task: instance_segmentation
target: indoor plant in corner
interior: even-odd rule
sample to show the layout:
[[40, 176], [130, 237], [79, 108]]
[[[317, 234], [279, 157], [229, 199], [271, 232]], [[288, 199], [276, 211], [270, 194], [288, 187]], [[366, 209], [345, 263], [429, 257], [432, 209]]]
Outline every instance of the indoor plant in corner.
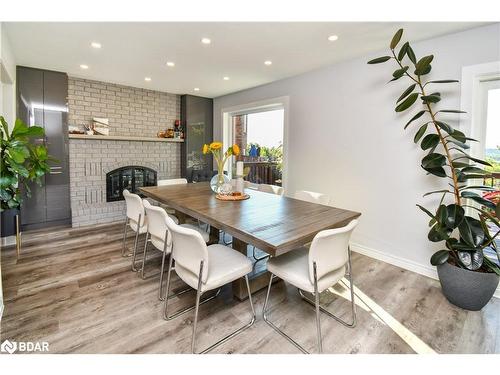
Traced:
[[1, 215], [1, 236], [6, 237], [15, 234], [15, 216], [19, 214], [19, 209], [22, 199], [22, 187], [29, 197], [30, 192], [28, 183], [33, 181], [41, 184], [41, 179], [50, 169], [48, 163], [49, 157], [47, 152], [47, 148], [43, 145], [36, 145], [30, 142], [32, 138], [39, 138], [44, 136], [44, 129], [37, 126], [28, 126], [20, 120], [16, 120], [12, 132], [9, 132], [8, 124], [2, 116], [0, 116], [1, 148], [0, 183]]
[[[430, 71], [434, 55], [429, 55], [418, 59], [409, 43], [405, 43], [397, 50], [403, 34], [403, 28], [396, 32], [390, 43], [391, 54], [371, 60], [367, 64], [377, 64], [389, 61], [394, 63], [397, 69], [393, 73], [390, 82], [405, 78], [411, 83], [397, 99], [395, 111], [400, 112], [408, 110], [418, 102], [418, 110], [405, 125], [404, 129], [418, 127], [413, 139], [426, 154], [422, 159], [421, 166], [428, 174], [444, 179], [445, 188], [424, 195], [440, 194], [440, 203], [435, 209], [429, 210], [420, 205], [416, 205], [430, 217], [428, 239], [433, 242], [444, 242], [444, 249], [437, 251], [431, 258], [431, 264], [437, 266], [438, 274], [444, 294], [450, 302], [460, 307], [471, 310], [480, 310], [492, 297], [499, 283], [500, 267], [500, 255], [495, 240], [500, 232], [500, 203], [486, 199], [478, 192], [496, 190], [473, 181], [482, 179], [489, 173], [480, 166], [488, 166], [489, 163], [469, 155], [467, 151], [469, 147], [468, 143], [476, 141], [442, 120], [443, 115], [458, 114], [465, 112], [454, 109], [442, 109], [436, 110], [435, 106], [441, 99], [441, 94], [435, 89], [436, 85], [457, 83], [457, 80], [425, 80]], [[485, 255], [485, 250], [494, 255], [491, 259]]]

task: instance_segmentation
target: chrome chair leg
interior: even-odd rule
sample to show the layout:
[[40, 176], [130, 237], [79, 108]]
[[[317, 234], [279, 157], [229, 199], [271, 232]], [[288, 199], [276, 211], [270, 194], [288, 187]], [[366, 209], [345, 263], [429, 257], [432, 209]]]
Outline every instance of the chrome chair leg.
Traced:
[[[320, 311], [347, 327], [351, 328], [355, 327], [357, 322], [356, 309], [354, 289], [353, 279], [352, 274], [351, 253], [349, 249], [348, 258], [348, 273], [350, 284], [351, 306], [351, 311], [352, 317], [351, 322], [347, 322], [333, 314], [321, 306], [319, 306]], [[299, 293], [302, 298], [303, 299], [310, 304], [314, 306], [316, 305], [316, 302], [307, 297], [302, 290], [299, 289]]]
[[164, 270], [165, 260], [167, 252], [168, 233], [168, 229], [165, 235], [165, 239], [162, 257], [162, 262], [160, 275], [159, 286], [159, 295], [158, 297], [160, 301], [164, 301], [163, 290], [163, 284]]
[[315, 303], [316, 317], [317, 331], [318, 353], [322, 354], [322, 345], [321, 328], [320, 319], [319, 298], [320, 296], [318, 290], [317, 269], [316, 262], [313, 262], [314, 285]]
[[123, 242], [122, 249], [122, 257], [128, 257], [132, 255], [130, 254], [126, 254], [126, 243], [128, 224], [129, 220], [127, 216], [125, 219], [124, 226]]
[[202, 295], [201, 287], [202, 283], [202, 275], [204, 262], [203, 259], [200, 263], [200, 268], [199, 272], [197, 290], [195, 306], [195, 314], [194, 316], [193, 327], [191, 345], [191, 351], [194, 355], [195, 351], [195, 347], [196, 329], [197, 325], [199, 308], [201, 295]]
[[[248, 323], [234, 331], [202, 351], [197, 354], [203, 354], [207, 353], [241, 333], [245, 330], [251, 327], [254, 323], [256, 319], [256, 315], [253, 303], [248, 277], [249, 276], [245, 275], [245, 279], [248, 293], [250, 306], [252, 311], [252, 318]], [[197, 299], [196, 303], [195, 316], [193, 326], [192, 348], [192, 353], [196, 354], [195, 350], [196, 330], [197, 322], [198, 318], [199, 304], [199, 298], [201, 297], [201, 293], [197, 294]], [[200, 290], [201, 282], [201, 271], [202, 267], [200, 267], [200, 275], [199, 282], [198, 291]]]
[[132, 267], [131, 266], [132, 271], [136, 272], [138, 271], [136, 267], [135, 268], [137, 250], [139, 233], [140, 229], [139, 230], [140, 226], [141, 215], [139, 213], [139, 217], [137, 223], [136, 234], [135, 239], [133, 252]]
[[140, 272], [140, 276], [144, 281], [145, 277], [144, 271], [147, 252], [147, 247], [149, 240], [149, 233], [147, 232], [146, 231], [145, 238], [142, 263]]
[[[168, 300], [181, 295], [185, 293], [195, 289], [189, 288], [185, 289], [179, 292], [170, 295], [171, 272], [174, 268], [172, 266], [173, 262], [173, 258], [174, 257], [170, 256], [168, 269], [167, 276], [167, 282], [165, 295], [164, 300], [164, 311], [163, 318], [168, 321], [172, 320], [185, 313], [191, 311], [195, 308], [195, 305], [189, 306], [182, 309], [169, 316], [168, 313]], [[214, 295], [210, 296], [205, 299], [200, 301], [200, 305], [205, 303], [217, 297], [220, 293], [221, 289], [219, 288]]]
[[289, 336], [270, 321], [267, 315], [268, 311], [267, 308], [269, 300], [273, 279], [273, 273], [272, 275], [271, 273], [269, 282], [266, 296], [263, 308], [263, 320], [272, 328], [282, 336], [292, 343], [295, 347], [305, 354], [309, 354], [309, 352]]

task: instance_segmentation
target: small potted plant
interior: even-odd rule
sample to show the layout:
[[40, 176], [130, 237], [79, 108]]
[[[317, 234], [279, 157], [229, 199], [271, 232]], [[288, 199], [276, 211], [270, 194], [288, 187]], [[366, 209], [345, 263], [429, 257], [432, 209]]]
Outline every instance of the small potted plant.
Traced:
[[[434, 55], [429, 55], [418, 59], [408, 41], [402, 45], [397, 52], [396, 48], [400, 43], [404, 29], [399, 29], [390, 42], [390, 55], [380, 57], [369, 61], [368, 64], [377, 64], [390, 61], [396, 63], [396, 69], [392, 74], [391, 82], [404, 78], [410, 81], [410, 85], [396, 100], [395, 112], [404, 112], [411, 108], [420, 100], [420, 108], [405, 125], [404, 129], [414, 127], [420, 122], [414, 136], [414, 141], [426, 154], [421, 161], [421, 168], [428, 174], [447, 180], [444, 188], [423, 195], [441, 194], [441, 199], [437, 208], [432, 211], [418, 204], [417, 206], [430, 217], [428, 239], [432, 242], [444, 242], [443, 249], [436, 252], [431, 258], [431, 264], [437, 267], [438, 274], [444, 294], [451, 303], [468, 310], [480, 310], [492, 297], [499, 283], [500, 267], [500, 256], [495, 240], [500, 234], [500, 208], [498, 200], [489, 199], [480, 193], [481, 191], [492, 192], [499, 190], [473, 181], [482, 179], [489, 174], [482, 166], [490, 166], [488, 162], [468, 155], [469, 142], [476, 142], [443, 120], [442, 114], [459, 114], [465, 112], [454, 109], [435, 109], [435, 104], [442, 100], [441, 93], [435, 89], [436, 85], [457, 83], [454, 79], [434, 80], [426, 80], [425, 77], [431, 72]], [[486, 256], [494, 253], [494, 259]]]
[[215, 193], [219, 193], [221, 188], [224, 184], [229, 182], [229, 178], [224, 174], [224, 166], [229, 157], [233, 155], [238, 156], [240, 153], [240, 149], [238, 145], [234, 144], [231, 146], [223, 153], [222, 149], [223, 145], [222, 142], [215, 141], [209, 144], [205, 144], [203, 147], [203, 154], [212, 153], [217, 164], [217, 168], [218, 172], [212, 179], [210, 183], [211, 188]]
[[1, 236], [4, 237], [10, 236], [16, 233], [15, 222], [15, 217], [20, 214], [19, 208], [22, 201], [22, 189], [30, 196], [29, 182], [34, 182], [41, 183], [41, 179], [50, 169], [48, 163], [49, 159], [47, 148], [43, 145], [36, 145], [30, 142], [32, 138], [39, 138], [44, 136], [44, 129], [37, 126], [28, 126], [20, 120], [16, 120], [13, 129], [9, 132], [8, 124], [2, 116], [0, 116], [1, 148], [0, 183], [1, 215]]

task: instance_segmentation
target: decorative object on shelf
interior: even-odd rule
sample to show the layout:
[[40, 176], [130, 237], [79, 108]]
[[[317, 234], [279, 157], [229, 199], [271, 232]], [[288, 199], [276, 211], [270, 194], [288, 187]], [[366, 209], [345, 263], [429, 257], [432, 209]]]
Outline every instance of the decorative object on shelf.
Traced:
[[216, 161], [218, 168], [217, 167], [218, 173], [212, 177], [210, 184], [211, 188], [215, 193], [219, 193], [222, 185], [231, 181], [229, 179], [224, 173], [224, 166], [229, 157], [233, 155], [237, 156], [240, 152], [239, 146], [235, 144], [231, 146], [227, 149], [225, 153], [222, 152], [222, 148], [223, 146], [222, 142], [212, 142], [212, 143], [204, 145], [202, 150], [203, 154], [211, 153]]
[[71, 134], [85, 134], [85, 130], [84, 132], [79, 126], [69, 125], [68, 128], [68, 133]]
[[109, 119], [107, 118], [93, 118], [92, 129], [95, 133], [93, 134], [109, 136]]
[[[393, 71], [391, 81], [396, 81], [403, 77], [408, 78], [412, 84], [398, 97], [395, 111], [399, 113], [409, 109], [420, 98], [422, 107], [405, 125], [404, 130], [414, 123], [417, 119], [427, 117], [414, 136], [414, 142], [419, 143], [422, 150], [427, 151], [427, 155], [422, 159], [421, 166], [427, 173], [451, 181], [443, 189], [430, 192], [423, 195], [442, 194], [438, 208], [433, 212], [417, 204], [418, 207], [430, 217], [428, 239], [432, 242], [444, 242], [445, 249], [437, 251], [431, 258], [431, 264], [437, 267], [443, 293], [451, 303], [468, 310], [479, 310], [491, 299], [499, 282], [500, 270], [500, 256], [495, 239], [500, 233], [500, 203], [480, 195], [477, 191], [499, 191], [496, 188], [467, 182], [485, 178], [489, 173], [480, 166], [491, 166], [487, 162], [469, 155], [467, 151], [470, 147], [467, 142], [478, 142], [441, 120], [441, 114], [460, 114], [464, 111], [452, 109], [441, 109], [437, 111], [433, 106], [442, 99], [440, 92], [427, 92], [428, 87], [433, 87], [437, 84], [446, 84], [459, 82], [455, 80], [433, 80], [424, 82], [423, 77], [430, 73], [434, 55], [425, 56], [418, 60], [408, 41], [396, 53], [396, 48], [403, 34], [403, 28], [396, 32], [390, 44], [391, 55], [381, 57], [371, 60], [367, 64], [378, 64], [391, 60], [397, 64], [397, 70]], [[473, 213], [468, 215], [464, 208]], [[452, 202], [446, 202], [449, 196]]]
[[232, 193], [228, 195], [222, 194], [216, 194], [216, 198], [223, 201], [240, 201], [245, 200], [250, 198], [250, 195], [245, 193], [235, 192]]
[[43, 176], [50, 171], [48, 161], [50, 160], [47, 149], [44, 144], [35, 144], [30, 141], [34, 138], [43, 138], [45, 134], [44, 128], [37, 126], [28, 126], [19, 119], [17, 119], [11, 132], [9, 132], [8, 124], [2, 116], [0, 116], [1, 150], [1, 155], [2, 159], [0, 173], [1, 177], [0, 181], [1, 195], [0, 193], [1, 205], [1, 236], [6, 237], [16, 234], [17, 251], [19, 256], [19, 218], [20, 212], [19, 208], [22, 201], [22, 196], [21, 187], [25, 191], [28, 197], [30, 196], [29, 182], [34, 182], [41, 184]]
[[157, 137], [160, 138], [166, 138], [166, 131], [158, 131], [157, 133]]
[[165, 134], [165, 138], [174, 138], [174, 129], [170, 128], [166, 130]]

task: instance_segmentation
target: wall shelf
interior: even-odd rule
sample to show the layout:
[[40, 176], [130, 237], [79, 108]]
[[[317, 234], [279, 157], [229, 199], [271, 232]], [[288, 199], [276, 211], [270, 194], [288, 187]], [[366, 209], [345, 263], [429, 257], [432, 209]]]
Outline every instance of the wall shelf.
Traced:
[[165, 142], [182, 143], [185, 141], [182, 139], [167, 138], [149, 137], [122, 136], [112, 136], [96, 135], [74, 134], [69, 134], [69, 139], [77, 139], [92, 140], [125, 141], [153, 142]]

